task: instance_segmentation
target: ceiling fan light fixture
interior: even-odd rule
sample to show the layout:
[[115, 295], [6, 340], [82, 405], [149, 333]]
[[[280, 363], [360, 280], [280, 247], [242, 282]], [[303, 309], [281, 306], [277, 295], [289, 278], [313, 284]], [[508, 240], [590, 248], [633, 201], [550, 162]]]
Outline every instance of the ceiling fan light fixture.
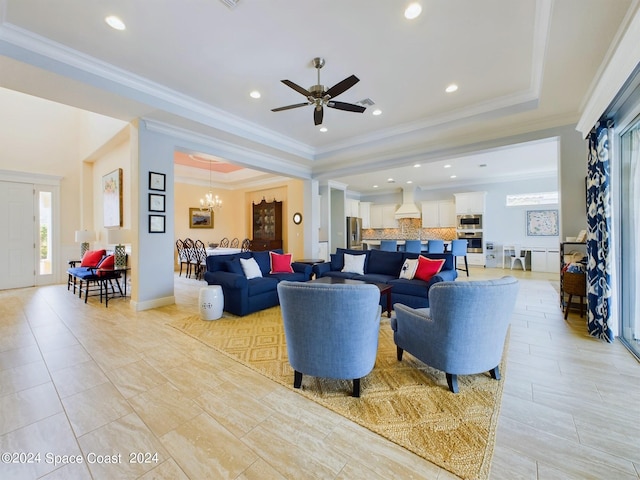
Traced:
[[375, 109], [374, 111], [373, 109], [372, 115], [377, 116], [381, 115], [382, 113], [383, 112], [379, 109]]
[[276, 112], [312, 105], [314, 109], [313, 119], [316, 126], [321, 125], [323, 121], [324, 106], [334, 109], [353, 112], [362, 113], [366, 110], [366, 106], [332, 100], [352, 87], [360, 81], [354, 74], [339, 82], [328, 89], [320, 83], [320, 69], [325, 65], [325, 61], [322, 57], [317, 57], [312, 60], [313, 65], [317, 70], [317, 84], [306, 89], [289, 80], [281, 80], [281, 82], [306, 97], [306, 102], [271, 109], [271, 111]]

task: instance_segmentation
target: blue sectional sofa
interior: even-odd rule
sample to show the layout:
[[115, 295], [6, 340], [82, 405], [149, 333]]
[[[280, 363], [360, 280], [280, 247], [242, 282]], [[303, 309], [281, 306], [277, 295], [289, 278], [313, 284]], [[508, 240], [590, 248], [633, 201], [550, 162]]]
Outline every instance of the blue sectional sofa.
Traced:
[[[335, 254], [331, 254], [331, 261], [316, 265], [312, 268], [317, 277], [329, 276], [361, 280], [372, 282], [388, 284], [392, 286], [391, 294], [392, 304], [399, 303], [415, 308], [425, 308], [429, 307], [428, 293], [431, 286], [438, 282], [455, 280], [457, 276], [453, 255], [449, 253], [439, 254], [423, 254], [424, 257], [431, 259], [446, 259], [441, 270], [427, 282], [419, 279], [410, 279], [399, 278], [401, 269], [407, 257], [413, 259], [418, 258], [419, 254], [407, 252], [395, 252], [376, 250], [355, 250], [338, 248]], [[363, 275], [341, 271], [344, 265], [344, 253], [352, 255], [366, 255]]]
[[[204, 280], [210, 285], [220, 285], [223, 291], [224, 299], [224, 310], [235, 315], [242, 316], [264, 309], [279, 305], [277, 290], [277, 284], [283, 280], [304, 282], [311, 279], [312, 271], [312, 265], [292, 262], [293, 273], [278, 273], [270, 274], [271, 263], [269, 251], [252, 251], [235, 254], [208, 256], [206, 261], [207, 269], [204, 275]], [[247, 259], [252, 257], [256, 260], [263, 277], [247, 279], [240, 263], [241, 258]], [[271, 250], [279, 255], [283, 253], [282, 249]]]

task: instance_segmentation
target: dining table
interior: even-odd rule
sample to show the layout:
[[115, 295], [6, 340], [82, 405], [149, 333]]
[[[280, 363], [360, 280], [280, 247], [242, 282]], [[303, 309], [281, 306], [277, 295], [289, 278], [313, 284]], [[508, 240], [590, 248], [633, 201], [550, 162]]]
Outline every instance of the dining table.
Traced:
[[242, 252], [240, 248], [222, 247], [217, 247], [215, 248], [206, 248], [206, 250], [207, 256], [220, 255], [234, 254]]

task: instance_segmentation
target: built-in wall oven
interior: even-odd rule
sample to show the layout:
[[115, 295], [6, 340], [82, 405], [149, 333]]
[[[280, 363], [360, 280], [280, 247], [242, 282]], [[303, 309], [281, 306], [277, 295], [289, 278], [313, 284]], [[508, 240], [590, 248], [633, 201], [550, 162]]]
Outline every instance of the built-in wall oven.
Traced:
[[467, 239], [467, 253], [483, 253], [483, 237], [482, 232], [464, 231], [458, 231], [458, 239]]
[[457, 215], [457, 230], [482, 230], [482, 214], [470, 214], [468, 215]]

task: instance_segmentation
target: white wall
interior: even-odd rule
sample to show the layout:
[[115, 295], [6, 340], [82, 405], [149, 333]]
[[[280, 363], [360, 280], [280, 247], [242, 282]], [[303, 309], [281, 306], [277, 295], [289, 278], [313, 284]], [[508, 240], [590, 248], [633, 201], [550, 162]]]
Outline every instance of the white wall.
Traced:
[[[111, 119], [107, 121], [102, 116], [11, 90], [0, 88], [0, 169], [25, 173], [61, 176], [59, 201], [62, 214], [60, 221], [60, 257], [57, 261], [66, 266], [66, 261], [79, 255], [79, 245], [75, 243], [74, 234], [75, 230], [92, 227], [92, 213], [87, 214], [88, 221], [84, 225], [82, 213], [83, 201], [81, 187], [85, 181], [91, 181], [91, 175], [85, 178], [82, 163], [85, 153], [94, 151], [119, 128], [123, 127], [125, 123]], [[92, 135], [86, 135], [87, 130], [92, 130]], [[87, 210], [94, 209], [92, 204]]]

